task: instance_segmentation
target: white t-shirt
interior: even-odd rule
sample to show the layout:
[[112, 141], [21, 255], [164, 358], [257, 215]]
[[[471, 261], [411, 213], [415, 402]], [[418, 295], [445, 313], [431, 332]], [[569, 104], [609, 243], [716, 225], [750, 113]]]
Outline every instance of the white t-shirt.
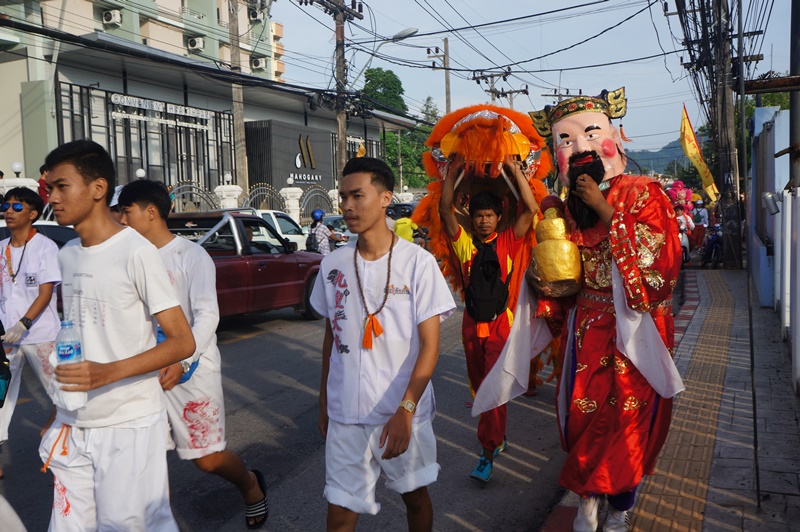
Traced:
[[[84, 360], [105, 363], [126, 359], [148, 350], [156, 345], [154, 314], [179, 305], [163, 264], [156, 248], [133, 229], [125, 228], [104, 242], [95, 246], [83, 247], [78, 239], [72, 240], [61, 249], [58, 257], [63, 277], [62, 288], [64, 318], [73, 321], [80, 335]], [[104, 427], [118, 425], [158, 413], [166, 407], [156, 371], [148, 374], [128, 378], [88, 392], [88, 403], [76, 411], [58, 410], [57, 419], [62, 423], [80, 427]]]
[[[58, 247], [52, 240], [36, 232], [24, 249], [24, 257], [22, 247], [9, 246], [10, 238], [0, 241], [0, 318], [6, 330], [12, 327], [23, 317], [39, 294], [40, 284], [53, 283], [57, 285], [61, 280], [61, 274], [58, 267]], [[49, 303], [42, 312], [33, 322], [30, 330], [24, 333], [20, 343], [27, 345], [44, 343], [53, 341], [60, 327], [56, 304], [56, 292], [55, 287]], [[16, 284], [12, 280], [6, 255], [7, 248], [10, 253], [13, 271], [16, 275]]]
[[[373, 339], [373, 349], [362, 349], [364, 321], [367, 315], [360, 298], [353, 262], [355, 243], [339, 248], [323, 259], [311, 298], [312, 306], [330, 321], [334, 337], [327, 386], [328, 416], [335, 421], [348, 424], [383, 424], [396, 412], [406, 390], [419, 352], [420, 342], [417, 325], [436, 315], [444, 319], [455, 311], [455, 301], [433, 256], [418, 246], [399, 238], [393, 249], [389, 293], [386, 305], [377, 316], [383, 330], [381, 336]], [[389, 253], [375, 261], [366, 261], [358, 255], [358, 267], [368, 308], [373, 312], [379, 308], [384, 298]], [[436, 407], [430, 382], [417, 405], [414, 421], [420, 422], [431, 419]]]
[[175, 237], [172, 241], [158, 250], [186, 318], [191, 327], [196, 344], [196, 350], [190, 361], [199, 360], [203, 366], [218, 371], [220, 367], [220, 355], [217, 345], [215, 332], [219, 322], [219, 310], [216, 289], [216, 269], [212, 259], [201, 246], [181, 237]]

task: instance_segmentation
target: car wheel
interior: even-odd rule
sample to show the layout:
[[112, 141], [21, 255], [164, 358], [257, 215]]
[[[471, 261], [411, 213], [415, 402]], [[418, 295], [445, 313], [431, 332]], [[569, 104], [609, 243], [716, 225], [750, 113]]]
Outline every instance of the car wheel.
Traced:
[[303, 310], [301, 313], [302, 317], [308, 320], [318, 320], [323, 317], [321, 314], [317, 313], [311, 304], [311, 296], [317, 275], [316, 273], [310, 276], [306, 286], [305, 291]]

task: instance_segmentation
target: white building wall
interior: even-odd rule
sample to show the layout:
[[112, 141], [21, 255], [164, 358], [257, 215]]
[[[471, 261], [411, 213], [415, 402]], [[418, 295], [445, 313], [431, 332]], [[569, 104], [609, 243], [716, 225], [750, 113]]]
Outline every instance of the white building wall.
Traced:
[[[4, 172], [6, 177], [14, 177], [10, 167], [13, 162], [24, 162], [20, 98], [21, 88], [21, 83], [27, 81], [27, 70], [26, 61], [21, 60], [0, 64], [0, 101], [5, 102], [0, 108], [0, 160], [0, 169]], [[24, 173], [20, 177], [38, 177], [38, 167], [33, 169], [24, 168]]]

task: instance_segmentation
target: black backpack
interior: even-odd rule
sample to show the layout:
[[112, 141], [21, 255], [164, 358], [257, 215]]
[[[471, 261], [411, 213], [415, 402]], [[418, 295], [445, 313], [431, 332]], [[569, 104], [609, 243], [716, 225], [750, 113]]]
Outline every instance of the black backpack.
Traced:
[[306, 247], [306, 251], [320, 253], [317, 243], [317, 238], [315, 229], [310, 228], [305, 243]]
[[502, 272], [494, 241], [489, 244], [484, 244], [474, 238], [473, 242], [477, 250], [473, 258], [470, 270], [470, 280], [465, 291], [466, 312], [477, 322], [492, 322], [506, 310], [509, 294], [508, 287], [513, 269], [508, 274], [506, 282], [503, 282], [501, 276]]

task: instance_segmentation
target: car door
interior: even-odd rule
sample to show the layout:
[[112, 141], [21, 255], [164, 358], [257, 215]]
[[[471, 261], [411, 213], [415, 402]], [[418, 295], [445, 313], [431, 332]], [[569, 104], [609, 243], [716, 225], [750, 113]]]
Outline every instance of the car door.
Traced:
[[255, 218], [238, 218], [244, 238], [245, 258], [252, 281], [250, 304], [253, 311], [262, 311], [298, 305], [303, 301], [305, 276], [309, 266], [306, 262], [298, 263], [294, 254], [288, 247], [288, 242], [280, 237], [263, 219]]
[[287, 214], [280, 212], [275, 212], [274, 215], [276, 221], [281, 235], [288, 240], [297, 244], [299, 250], [305, 249], [305, 236], [303, 235], [302, 228]]

